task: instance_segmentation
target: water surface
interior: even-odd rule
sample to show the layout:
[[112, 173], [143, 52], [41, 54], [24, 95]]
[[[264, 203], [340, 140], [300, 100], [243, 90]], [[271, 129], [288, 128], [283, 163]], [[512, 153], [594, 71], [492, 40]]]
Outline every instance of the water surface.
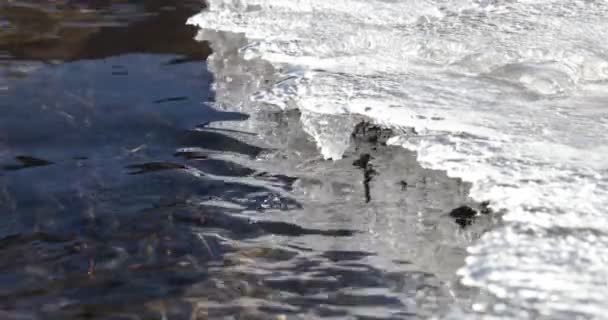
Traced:
[[350, 137], [360, 119], [335, 119], [336, 123], [352, 121], [344, 133], [350, 142], [345, 160], [324, 161], [309, 133], [301, 125], [308, 115], [271, 108], [254, 112], [246, 107], [247, 96], [266, 83], [275, 83], [271, 71], [266, 79], [252, 78], [248, 70], [270, 70], [268, 64], [243, 60], [235, 49], [243, 45], [242, 37], [219, 33], [227, 42], [209, 62], [210, 46], [193, 40], [196, 30], [184, 22], [203, 7], [199, 1], [13, 1], [0, 5], [0, 206], [3, 217], [0, 227], [0, 319], [403, 319], [442, 315], [455, 306], [467, 309], [472, 293], [457, 284], [454, 271], [464, 263], [465, 247], [492, 223], [487, 216], [463, 229], [448, 214], [452, 208], [468, 203], [468, 185], [441, 172], [421, 169], [412, 153], [362, 137]]

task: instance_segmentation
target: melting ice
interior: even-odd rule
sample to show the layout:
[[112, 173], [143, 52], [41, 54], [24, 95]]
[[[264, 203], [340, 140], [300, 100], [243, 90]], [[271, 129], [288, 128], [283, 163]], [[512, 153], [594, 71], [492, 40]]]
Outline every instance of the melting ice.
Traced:
[[420, 162], [426, 167], [444, 170], [473, 184], [471, 196], [478, 201], [490, 201], [495, 210], [506, 210], [504, 225], [488, 233], [470, 249], [466, 267], [459, 271], [465, 284], [482, 287], [496, 297], [496, 302], [477, 305], [476, 309], [485, 313], [519, 318], [541, 316], [568, 319], [577, 316], [607, 318], [608, 284], [608, 163], [605, 159], [608, 147], [608, 1], [575, 1], [529, 0], [424, 0], [417, 1], [362, 0], [211, 0], [207, 9], [187, 22], [206, 29], [245, 33], [250, 43], [241, 49], [244, 57], [259, 57], [271, 62], [283, 77], [271, 90], [256, 94], [251, 98], [285, 108], [297, 108], [310, 115], [304, 125], [315, 138], [323, 155], [329, 158], [339, 158], [346, 142], [335, 129], [319, 130], [323, 123], [323, 114], [361, 114], [392, 128], [415, 128], [417, 136], [395, 136], [390, 142], [417, 151]]

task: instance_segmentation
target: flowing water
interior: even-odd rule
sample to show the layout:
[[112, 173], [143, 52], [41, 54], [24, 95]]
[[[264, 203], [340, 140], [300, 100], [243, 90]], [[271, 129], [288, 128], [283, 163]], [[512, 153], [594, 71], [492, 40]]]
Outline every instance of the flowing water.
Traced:
[[[285, 67], [247, 55], [254, 52], [266, 56], [269, 51], [239, 34], [208, 29], [200, 34], [211, 42], [195, 41], [197, 29], [185, 22], [206, 7], [201, 1], [137, 0], [46, 1], [12, 0], [0, 3], [0, 291], [0, 319], [398, 319], [463, 316], [475, 313], [474, 303], [495, 299], [490, 293], [461, 285], [456, 271], [465, 264], [466, 249], [501, 221], [498, 213], [459, 218], [454, 212], [488, 211], [485, 206], [469, 198], [470, 184], [439, 171], [421, 168], [414, 153], [394, 144], [403, 143], [390, 137], [415, 132], [404, 128], [386, 129], [370, 122], [374, 117], [313, 110], [298, 104], [318, 102], [320, 109], [333, 110], [327, 99], [347, 99], [335, 89], [350, 90], [354, 102], [365, 92], [373, 112], [382, 112], [384, 89], [405, 96], [406, 89], [382, 76], [369, 88], [375, 72], [362, 65], [360, 75], [348, 70], [338, 72], [329, 64], [326, 70], [290, 61]], [[328, 8], [315, 33], [295, 41], [296, 21], [309, 25], [314, 2], [302, 7], [276, 1], [279, 11], [268, 10], [267, 5], [221, 8], [217, 2], [199, 19], [234, 32], [237, 26], [261, 33], [277, 29], [276, 41], [264, 43], [280, 51], [294, 44], [293, 57], [300, 53], [340, 55], [355, 62], [354, 48], [374, 39], [362, 23], [360, 35], [346, 35], [343, 53], [337, 53], [333, 6]], [[391, 7], [402, 12], [400, 3], [370, 3], [389, 16]], [[379, 64], [373, 50], [367, 61], [388, 73], [391, 63]], [[344, 23], [353, 23], [350, 9], [344, 5]], [[600, 106], [587, 113], [600, 122]], [[326, 49], [309, 46], [308, 40], [328, 44]], [[409, 32], [410, 26], [405, 22], [392, 32]], [[602, 270], [594, 270], [589, 281], [600, 279]], [[484, 278], [472, 274], [464, 277], [482, 283]], [[483, 262], [470, 262], [467, 270], [483, 266]], [[467, 135], [444, 136], [468, 141]], [[392, 73], [398, 79], [402, 65]], [[276, 57], [290, 57], [277, 51]]]
[[[492, 210], [503, 213], [503, 222], [473, 241], [467, 252], [466, 265], [457, 271], [463, 284], [481, 289], [479, 296], [469, 298], [473, 309], [454, 311], [447, 316], [572, 319], [577, 318], [606, 318], [608, 295], [608, 176], [605, 158], [608, 153], [608, 2], [599, 0], [573, 1], [533, 0], [331, 0], [210, 0], [209, 7], [187, 21], [201, 28], [197, 40], [208, 41], [216, 52], [210, 59], [210, 66], [217, 78], [217, 107], [254, 113], [269, 109], [298, 110], [303, 130], [311, 136], [324, 158], [339, 159], [348, 153], [354, 118], [364, 117], [393, 130], [389, 144], [415, 151], [417, 159], [425, 168], [445, 170], [447, 174], [471, 184], [470, 196], [478, 202], [489, 201]], [[241, 66], [226, 52], [237, 43], [234, 54], [251, 64], [268, 61], [273, 71]], [[242, 79], [248, 73], [247, 83], [260, 82], [259, 86], [246, 93]], [[393, 241], [403, 236], [382, 230], [383, 237]], [[394, 173], [406, 173], [408, 163], [403, 161]], [[268, 72], [275, 77], [268, 83]], [[233, 38], [244, 37], [240, 43]]]

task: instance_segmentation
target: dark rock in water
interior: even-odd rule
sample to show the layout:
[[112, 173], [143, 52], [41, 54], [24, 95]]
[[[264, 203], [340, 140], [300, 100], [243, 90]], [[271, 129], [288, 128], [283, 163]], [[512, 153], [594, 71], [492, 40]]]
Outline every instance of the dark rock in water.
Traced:
[[468, 206], [462, 206], [452, 210], [452, 211], [448, 214], [455, 219], [455, 222], [463, 228], [471, 225], [477, 214], [477, 211], [472, 208]]
[[370, 143], [375, 144], [385, 145], [389, 138], [393, 135], [393, 131], [391, 129], [383, 128], [365, 121], [363, 121], [355, 126], [354, 130], [352, 134], [352, 138], [356, 141], [361, 141]]

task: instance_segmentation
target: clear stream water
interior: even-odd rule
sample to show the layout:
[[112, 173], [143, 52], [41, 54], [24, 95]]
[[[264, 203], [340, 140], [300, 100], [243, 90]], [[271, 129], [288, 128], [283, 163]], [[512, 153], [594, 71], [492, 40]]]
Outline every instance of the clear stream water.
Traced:
[[[482, 318], [545, 319], [605, 318], [608, 293], [607, 167], [602, 159], [607, 149], [608, 3], [604, 1], [348, 1], [132, 0], [51, 1], [11, 0], [0, 3], [0, 259], [0, 319], [165, 319], [459, 319]], [[449, 212], [464, 205], [483, 211], [486, 200], [493, 211], [460, 224]]]
[[480, 288], [494, 298], [473, 303], [473, 309], [489, 317], [538, 318], [605, 318], [608, 298], [608, 211], [608, 166], [605, 158], [608, 151], [608, 1], [496, 0], [428, 0], [422, 1], [368, 0], [211, 0], [207, 9], [187, 21], [201, 28], [197, 39], [210, 41], [213, 48], [223, 48], [227, 41], [216, 36], [217, 31], [244, 35], [247, 40], [238, 50], [244, 60], [267, 60], [275, 69], [279, 81], [247, 97], [257, 104], [302, 111], [304, 130], [312, 136], [324, 158], [340, 159], [348, 145], [348, 121], [331, 122], [337, 117], [367, 116], [377, 123], [399, 130], [413, 127], [415, 134], [395, 134], [388, 143], [416, 151], [418, 161], [425, 167], [444, 171], [471, 184], [470, 196], [477, 201], [489, 201], [493, 209], [504, 212], [503, 223], [469, 246], [465, 266], [458, 271], [464, 284]]

